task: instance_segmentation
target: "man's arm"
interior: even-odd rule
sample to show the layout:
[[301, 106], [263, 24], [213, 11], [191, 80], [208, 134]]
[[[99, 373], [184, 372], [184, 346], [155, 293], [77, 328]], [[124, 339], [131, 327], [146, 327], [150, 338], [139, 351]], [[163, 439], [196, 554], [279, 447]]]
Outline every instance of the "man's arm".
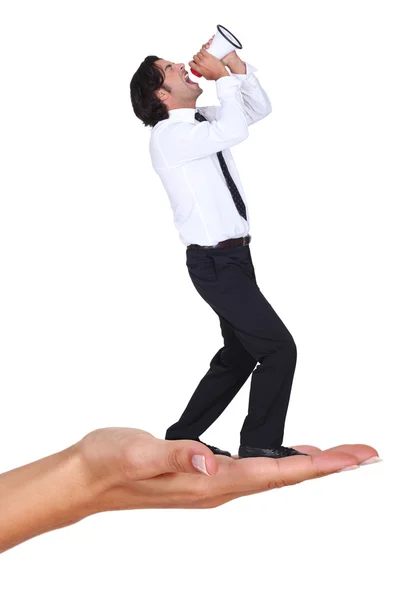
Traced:
[[[242, 95], [239, 89], [242, 82], [229, 74], [216, 80], [216, 86], [217, 94], [221, 103], [218, 113], [218, 117], [211, 122], [205, 121], [197, 123], [181, 122], [170, 123], [166, 120], [162, 122], [152, 142], [157, 145], [162, 156], [165, 168], [175, 167], [190, 161], [214, 154], [241, 142], [248, 137], [248, 128], [246, 116], [246, 109]], [[206, 110], [204, 114], [207, 119]]]
[[242, 82], [240, 89], [246, 109], [247, 121], [249, 125], [253, 124], [264, 118], [271, 113], [272, 109], [269, 97], [254, 74], [257, 69], [248, 63], [244, 62], [237, 56], [227, 65], [232, 75]]
[[[255, 67], [246, 62], [242, 61], [236, 52], [232, 52], [222, 60], [223, 64], [229, 68], [231, 75], [241, 82], [240, 92], [243, 98], [246, 114], [247, 125], [251, 125], [266, 117], [272, 110], [271, 104], [268, 95], [261, 85], [257, 78], [253, 73], [257, 71]], [[207, 106], [201, 108], [203, 114], [209, 120], [218, 119], [220, 106]], [[209, 47], [212, 37], [208, 44], [204, 44], [204, 48]]]
[[[241, 84], [239, 89], [243, 100], [245, 110], [247, 125], [249, 126], [259, 121], [269, 115], [272, 110], [271, 104], [268, 96], [258, 80], [253, 74], [257, 69], [248, 63], [240, 61], [241, 64], [237, 63], [232, 65], [231, 77], [233, 77], [240, 81]], [[220, 106], [216, 105], [201, 107], [201, 111], [208, 120], [211, 121], [219, 118]]]

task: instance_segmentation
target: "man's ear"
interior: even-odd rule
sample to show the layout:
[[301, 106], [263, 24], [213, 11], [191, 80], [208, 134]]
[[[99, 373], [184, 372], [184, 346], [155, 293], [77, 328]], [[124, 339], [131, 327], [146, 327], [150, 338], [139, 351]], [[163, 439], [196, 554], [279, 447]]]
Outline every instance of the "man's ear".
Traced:
[[168, 95], [166, 91], [161, 89], [159, 89], [155, 91], [155, 93], [158, 99], [163, 102], [167, 97]]

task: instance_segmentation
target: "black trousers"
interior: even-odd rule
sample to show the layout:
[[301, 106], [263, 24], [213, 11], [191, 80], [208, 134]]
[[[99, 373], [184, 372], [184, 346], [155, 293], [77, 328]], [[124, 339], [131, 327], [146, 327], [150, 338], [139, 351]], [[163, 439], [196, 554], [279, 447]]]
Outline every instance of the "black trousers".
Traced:
[[219, 417], [251, 374], [251, 384], [248, 411], [240, 433], [240, 444], [258, 447], [279, 447], [283, 442], [284, 427], [297, 357], [297, 350], [293, 337], [261, 292], [257, 284], [249, 245], [229, 248], [186, 248], [186, 264], [193, 284], [200, 295], [218, 315], [224, 344], [212, 358], [209, 369], [197, 387], [179, 420], [167, 429], [165, 439], [196, 439]]

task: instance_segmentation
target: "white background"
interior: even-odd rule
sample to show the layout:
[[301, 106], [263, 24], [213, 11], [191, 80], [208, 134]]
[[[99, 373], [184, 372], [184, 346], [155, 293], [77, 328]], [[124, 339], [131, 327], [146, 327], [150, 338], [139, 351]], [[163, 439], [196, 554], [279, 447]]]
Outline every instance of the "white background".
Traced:
[[[259, 286], [294, 336], [299, 352], [286, 427], [284, 444], [311, 444], [326, 448], [343, 443], [366, 443], [375, 447], [385, 462], [295, 486], [241, 499], [213, 510], [132, 511], [98, 514], [70, 527], [31, 540], [0, 556], [1, 595], [6, 600], [91, 598], [259, 599], [395, 598], [395, 591], [381, 595], [391, 560], [386, 535], [394, 530], [382, 475], [396, 457], [398, 389], [398, 223], [394, 215], [399, 199], [399, 144], [398, 31], [393, 2], [343, 1], [149, 3], [88, 1], [2, 2], [0, 17], [1, 85], [0, 106], [1, 199], [0, 226], [0, 473], [61, 450], [100, 426], [138, 426], [163, 439], [166, 428], [177, 420], [222, 341], [217, 317], [195, 291], [185, 267], [185, 248], [174, 229], [168, 198], [149, 161], [148, 146], [150, 131], [133, 115], [129, 94], [130, 78], [148, 53], [186, 65], [221, 22], [243, 42], [240, 56], [258, 68], [257, 76], [271, 98], [272, 114], [251, 128], [249, 139], [233, 149], [251, 211], [252, 254]], [[227, 409], [201, 439], [237, 453], [240, 429], [247, 410], [250, 379]], [[204, 81], [199, 106], [218, 102], [213, 82]]]

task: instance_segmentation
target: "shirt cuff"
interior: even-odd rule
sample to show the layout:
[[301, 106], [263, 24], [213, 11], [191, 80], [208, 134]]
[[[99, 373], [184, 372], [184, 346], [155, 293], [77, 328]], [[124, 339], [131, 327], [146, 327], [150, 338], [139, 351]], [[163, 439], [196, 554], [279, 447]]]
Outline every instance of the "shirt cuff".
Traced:
[[257, 85], [257, 80], [253, 74], [253, 73], [257, 71], [258, 69], [252, 65], [244, 61], [246, 66], [246, 73], [244, 74], [237, 74], [231, 73], [231, 76], [237, 78], [240, 82], [241, 85], [245, 80], [252, 85]]
[[227, 92], [236, 88], [240, 87], [242, 82], [238, 79], [232, 75], [227, 76], [223, 76], [216, 80], [216, 90], [219, 98]]

